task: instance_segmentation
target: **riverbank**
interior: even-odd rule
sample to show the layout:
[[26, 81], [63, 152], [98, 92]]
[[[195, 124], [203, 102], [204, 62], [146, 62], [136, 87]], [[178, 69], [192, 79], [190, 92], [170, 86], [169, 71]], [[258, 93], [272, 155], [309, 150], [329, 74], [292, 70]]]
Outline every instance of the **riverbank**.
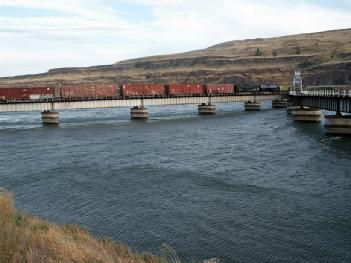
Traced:
[[18, 210], [14, 207], [12, 194], [0, 188], [0, 263], [17, 263], [21, 262], [34, 263], [63, 262], [88, 263], [86, 262], [112, 263], [117, 262], [122, 263], [157, 263], [180, 262], [173, 250], [166, 246], [163, 247], [165, 254], [164, 256], [156, 256], [149, 253], [139, 253], [133, 252], [131, 248], [123, 244], [117, 244], [113, 241], [109, 239], [96, 239], [90, 235], [88, 231], [77, 225], [58, 225], [28, 214]]

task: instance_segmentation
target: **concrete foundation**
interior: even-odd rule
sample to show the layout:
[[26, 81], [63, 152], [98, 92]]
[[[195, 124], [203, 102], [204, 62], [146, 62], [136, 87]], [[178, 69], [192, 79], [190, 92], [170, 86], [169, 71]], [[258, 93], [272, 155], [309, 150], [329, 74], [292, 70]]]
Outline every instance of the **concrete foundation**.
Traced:
[[325, 133], [331, 135], [346, 135], [351, 136], [351, 116], [331, 115], [326, 115], [325, 118], [325, 126], [324, 124], [325, 129]]
[[249, 102], [245, 102], [244, 107], [245, 107], [245, 111], [259, 111], [260, 109], [260, 102], [258, 101], [247, 101]]
[[44, 111], [40, 114], [42, 114], [42, 120], [44, 125], [58, 125], [59, 123], [59, 113], [56, 111]]
[[202, 103], [203, 104], [198, 105], [198, 111], [200, 115], [211, 115], [216, 113], [216, 107], [215, 105]]
[[287, 100], [285, 99], [279, 99], [277, 100], [273, 100], [272, 103], [272, 107], [275, 108], [286, 108], [287, 106]]
[[301, 108], [293, 110], [292, 109], [292, 114], [294, 121], [301, 122], [320, 122], [321, 120], [321, 110], [317, 109], [312, 109]]
[[299, 109], [302, 107], [300, 106], [294, 105], [290, 103], [287, 103], [287, 108], [286, 106], [287, 110], [287, 114], [290, 114], [288, 115], [292, 114], [292, 111], [295, 110]]
[[138, 106], [131, 108], [130, 111], [131, 115], [131, 119], [148, 119], [149, 115], [148, 110], [148, 108], [142, 107], [136, 107]]

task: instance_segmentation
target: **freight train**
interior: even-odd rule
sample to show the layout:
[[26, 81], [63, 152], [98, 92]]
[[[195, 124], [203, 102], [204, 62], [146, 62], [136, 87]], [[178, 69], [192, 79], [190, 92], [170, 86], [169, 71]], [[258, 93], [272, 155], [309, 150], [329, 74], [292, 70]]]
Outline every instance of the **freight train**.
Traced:
[[233, 95], [238, 92], [235, 84], [128, 84], [124, 85], [110, 84], [99, 84], [97, 85], [59, 85], [55, 87], [14, 87], [0, 88], [0, 102], [4, 103], [8, 101], [48, 101], [71, 100], [98, 99], [118, 99], [141, 98], [156, 98], [171, 97], [194, 96], [216, 96]]

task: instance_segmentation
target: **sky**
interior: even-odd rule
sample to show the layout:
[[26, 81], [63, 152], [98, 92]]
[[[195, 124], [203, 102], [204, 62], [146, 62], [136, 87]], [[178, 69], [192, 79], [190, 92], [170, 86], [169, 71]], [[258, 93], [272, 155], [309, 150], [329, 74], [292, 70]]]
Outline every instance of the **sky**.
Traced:
[[231, 40], [264, 37], [270, 37], [345, 28], [351, 28], [351, 0], [260, 0], [94, 0], [0, 0], [0, 76], [9, 76], [45, 72], [51, 68], [85, 66], [111, 64], [122, 60], [146, 56], [182, 52], [205, 48], [212, 45]]

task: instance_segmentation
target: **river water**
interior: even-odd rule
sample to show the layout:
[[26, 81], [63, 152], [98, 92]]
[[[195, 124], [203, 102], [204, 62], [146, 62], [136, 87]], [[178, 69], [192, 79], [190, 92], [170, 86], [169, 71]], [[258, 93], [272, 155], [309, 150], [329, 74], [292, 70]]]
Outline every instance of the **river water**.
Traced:
[[162, 243], [170, 244], [184, 262], [218, 257], [223, 262], [351, 262], [351, 138], [330, 137], [323, 134], [322, 124], [299, 124], [292, 121], [284, 109], [278, 110], [271, 109], [270, 103], [264, 103], [262, 112], [244, 113], [242, 104], [217, 104], [217, 116], [198, 116], [196, 106], [175, 106], [150, 108], [150, 119], [146, 121], [130, 121], [129, 109], [112, 109], [65, 111], [60, 112], [61, 122], [60, 127], [42, 127], [39, 113], [0, 113], [0, 186], [8, 189], [14, 193], [17, 207], [34, 214], [59, 223], [74, 223], [81, 224], [98, 237], [110, 237], [117, 241], [123, 241], [138, 250], [160, 253]]

